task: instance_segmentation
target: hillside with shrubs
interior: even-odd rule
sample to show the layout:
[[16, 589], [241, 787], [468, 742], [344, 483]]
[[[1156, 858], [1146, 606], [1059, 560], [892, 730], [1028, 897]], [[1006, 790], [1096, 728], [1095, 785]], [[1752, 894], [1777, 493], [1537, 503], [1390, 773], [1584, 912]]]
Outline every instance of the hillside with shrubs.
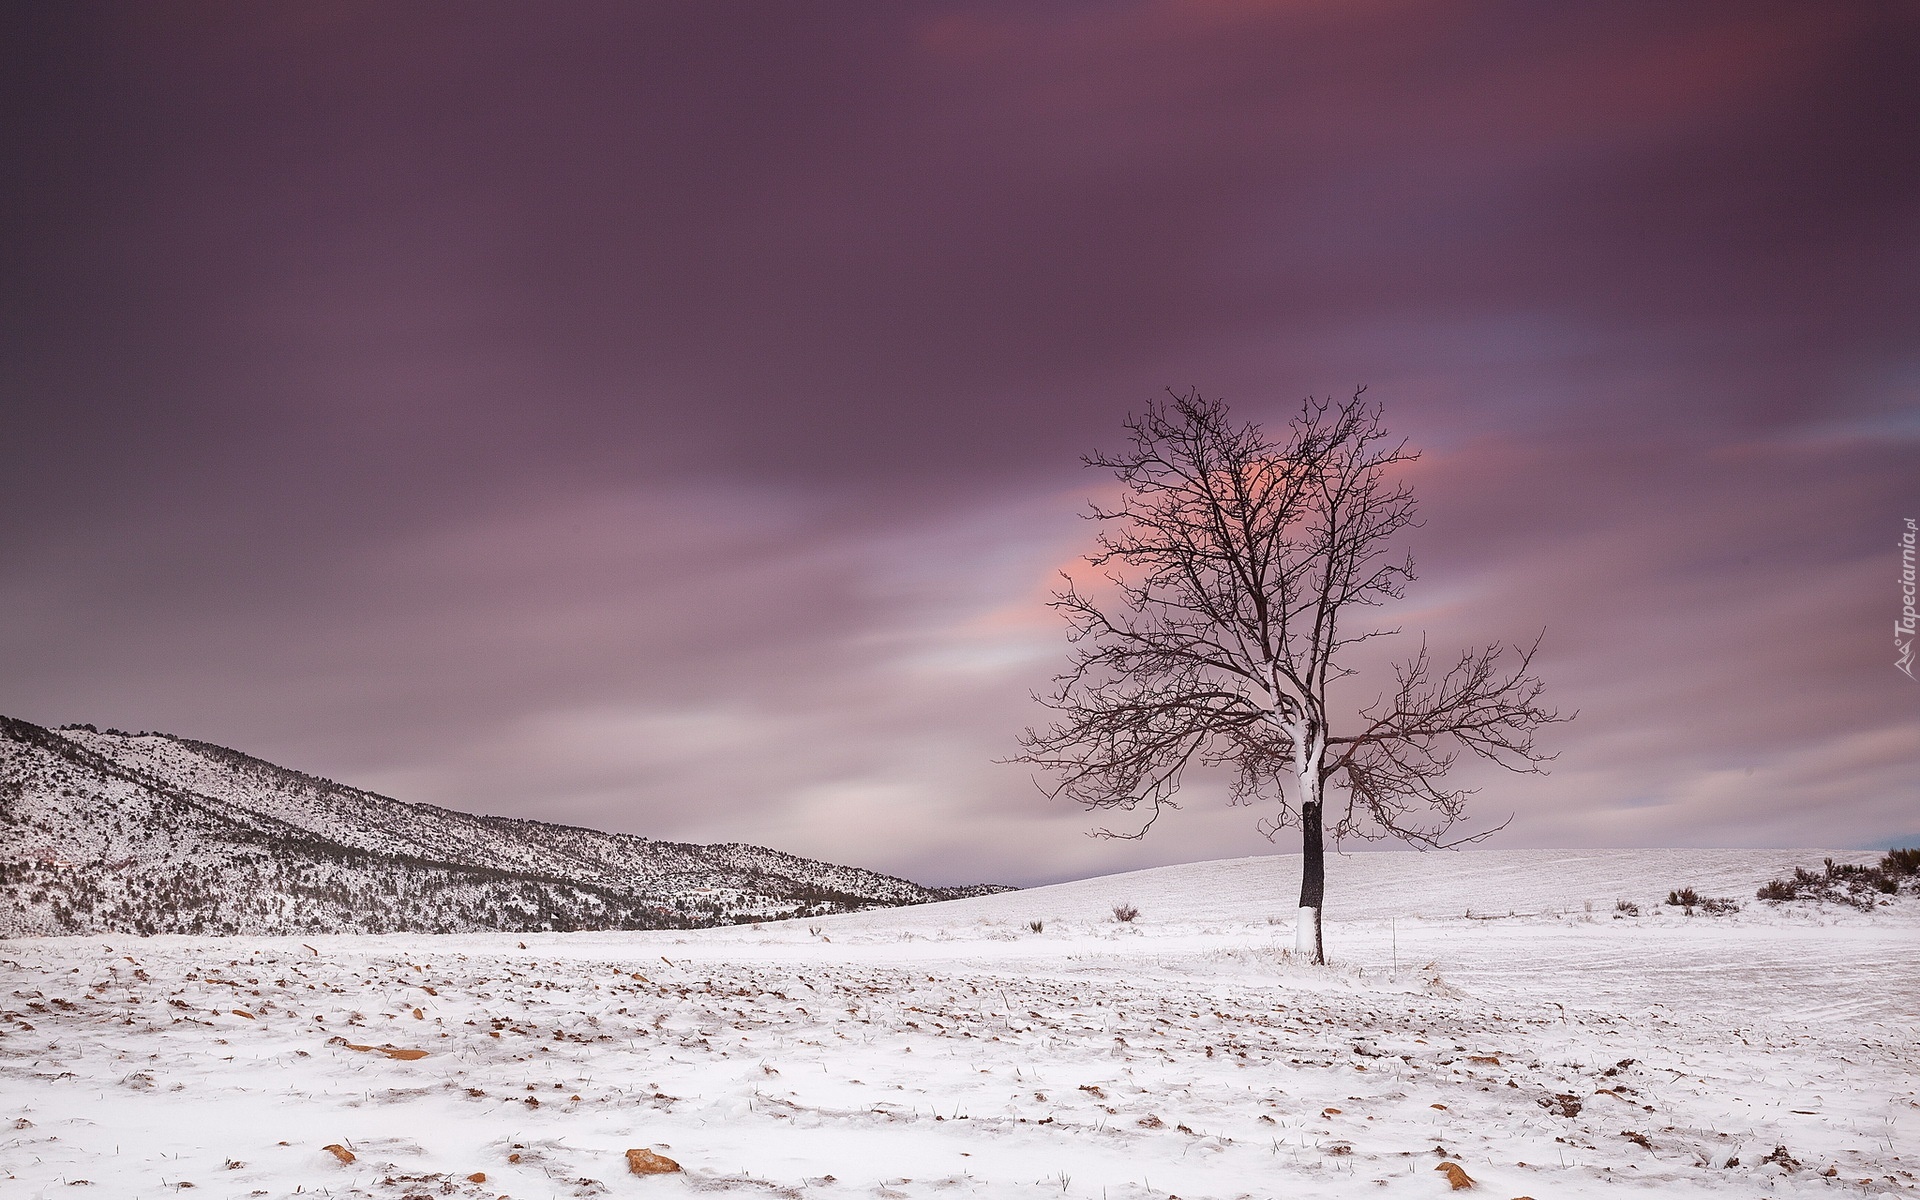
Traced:
[[0, 716], [0, 936], [105, 933], [266, 935], [692, 928], [951, 899], [1004, 889], [991, 887], [934, 888], [875, 872], [738, 843], [697, 845], [408, 803], [287, 769], [220, 746], [159, 733], [132, 734], [83, 726], [51, 729]]

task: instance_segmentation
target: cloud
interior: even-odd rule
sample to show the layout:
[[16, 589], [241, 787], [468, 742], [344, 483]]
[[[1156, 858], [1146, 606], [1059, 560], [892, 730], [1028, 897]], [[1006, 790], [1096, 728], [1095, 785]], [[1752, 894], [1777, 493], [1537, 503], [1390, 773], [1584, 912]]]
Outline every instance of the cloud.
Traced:
[[37, 719], [178, 730], [414, 799], [683, 837], [765, 841], [938, 880], [1014, 880], [1269, 848], [1207, 788], [1145, 844], [1090, 841], [1086, 814], [1047, 808], [1005, 756], [1063, 650], [1044, 595], [1089, 532], [1073, 510], [1104, 483], [1075, 464], [1167, 385], [1226, 395], [1245, 416], [1283, 422], [1301, 397], [1366, 385], [1428, 458], [1414, 474], [1427, 511], [1406, 622], [1444, 646], [1548, 632], [1543, 661], [1554, 701], [1579, 711], [1552, 776], [1481, 779], [1486, 814], [1517, 813], [1508, 840], [1866, 840], [1890, 834], [1912, 689], [1884, 666], [1886, 529], [1920, 505], [1911, 483], [1920, 238], [1913, 15], [1895, 7], [1818, 15], [1788, 3], [1576, 11], [1390, 2], [923, 10], [852, 6], [827, 23], [776, 5], [729, 15], [584, 3], [564, 9], [36, 10], [1, 51], [29, 115], [8, 125], [1, 394], [11, 454], [0, 476], [0, 709]]

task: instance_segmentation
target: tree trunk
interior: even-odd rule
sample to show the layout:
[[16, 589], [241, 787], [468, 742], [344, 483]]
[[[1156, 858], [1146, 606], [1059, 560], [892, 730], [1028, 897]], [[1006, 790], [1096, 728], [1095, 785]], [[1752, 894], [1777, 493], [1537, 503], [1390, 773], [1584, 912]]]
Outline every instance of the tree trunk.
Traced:
[[1322, 805], [1317, 795], [1301, 804], [1302, 874], [1296, 937], [1296, 956], [1315, 965], [1324, 965], [1325, 959], [1322, 935], [1322, 908], [1325, 882], [1324, 871]]

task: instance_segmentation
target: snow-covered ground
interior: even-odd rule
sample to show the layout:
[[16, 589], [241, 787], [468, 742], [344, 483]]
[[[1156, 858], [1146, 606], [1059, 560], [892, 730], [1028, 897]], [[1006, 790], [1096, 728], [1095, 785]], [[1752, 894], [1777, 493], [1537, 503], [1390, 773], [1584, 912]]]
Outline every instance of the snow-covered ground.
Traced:
[[[1908, 896], [1873, 911], [1753, 902], [1754, 887], [1826, 851], [1485, 851], [1453, 855], [1366, 855], [1331, 863], [1328, 969], [1288, 961], [1297, 859], [1276, 857], [1183, 866], [909, 909], [702, 932], [291, 939], [97, 938], [0, 942], [0, 1195], [19, 1196], [448, 1196], [1109, 1197], [1449, 1196], [1442, 1161], [1459, 1163], [1489, 1197], [1903, 1194], [1920, 1187], [1920, 901]], [[1681, 885], [1745, 903], [1730, 917], [1686, 916], [1657, 902]], [[648, 1148], [682, 1163], [683, 1174], [629, 1175], [626, 1149]], [[1617, 899], [1637, 902], [1644, 916], [1614, 918]], [[1124, 900], [1141, 911], [1125, 926], [1110, 911]]]

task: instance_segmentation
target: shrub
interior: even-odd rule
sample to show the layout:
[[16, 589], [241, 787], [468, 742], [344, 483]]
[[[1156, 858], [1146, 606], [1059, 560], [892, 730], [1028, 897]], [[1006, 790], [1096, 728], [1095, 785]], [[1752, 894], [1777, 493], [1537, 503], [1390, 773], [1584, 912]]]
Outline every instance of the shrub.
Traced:
[[1137, 907], [1130, 902], [1123, 902], [1113, 907], [1112, 912], [1116, 921], [1123, 923], [1132, 923], [1140, 913]]
[[1882, 858], [1879, 865], [1879, 871], [1891, 877], [1899, 877], [1920, 875], [1920, 848], [1900, 848], [1889, 850]]
[[1641, 910], [1637, 903], [1624, 899], [1617, 899], [1615, 907], [1616, 913], [1628, 916], [1637, 917], [1641, 915]]
[[1693, 908], [1701, 904], [1701, 900], [1694, 888], [1687, 888], [1671, 890], [1666, 901], [1667, 905], [1683, 907], [1690, 915]]
[[1886, 855], [1878, 865], [1842, 864], [1827, 858], [1820, 873], [1796, 867], [1792, 877], [1769, 881], [1756, 892], [1756, 898], [1773, 901], [1805, 900], [1841, 903], [1864, 910], [1875, 908], [1878, 896], [1898, 894], [1903, 869], [1911, 861], [1920, 861], [1920, 850], [1895, 850]]
[[1043, 921], [1037, 920], [1027, 922], [1029, 930], [1034, 933], [1041, 933], [1044, 929], [1044, 925]]
[[1740, 905], [1731, 898], [1701, 897], [1693, 887], [1687, 887], [1670, 891], [1666, 904], [1674, 906], [1682, 907], [1690, 917], [1696, 907], [1711, 915], [1721, 915], [1740, 911]]

